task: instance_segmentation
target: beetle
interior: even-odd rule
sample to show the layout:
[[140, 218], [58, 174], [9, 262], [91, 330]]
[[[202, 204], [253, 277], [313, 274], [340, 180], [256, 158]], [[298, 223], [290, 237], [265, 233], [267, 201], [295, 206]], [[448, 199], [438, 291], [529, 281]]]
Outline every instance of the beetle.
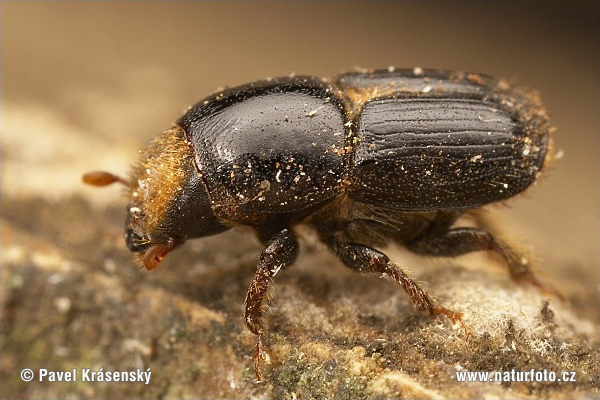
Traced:
[[548, 115], [537, 96], [485, 75], [456, 71], [393, 68], [341, 74], [330, 80], [301, 76], [270, 79], [220, 91], [195, 104], [149, 146], [127, 180], [103, 171], [86, 174], [83, 181], [98, 187], [119, 181], [128, 187], [129, 201], [125, 237], [128, 248], [138, 255], [148, 271], [156, 267], [168, 253], [187, 240], [221, 233], [239, 224], [254, 228], [264, 246], [244, 303], [245, 324], [258, 337], [253, 357], [257, 381], [263, 380], [259, 363], [267, 358], [264, 343], [263, 302], [273, 276], [294, 263], [300, 247], [292, 229], [298, 224], [309, 225], [346, 266], [356, 271], [386, 275], [399, 283], [417, 309], [446, 316], [454, 322], [462, 322], [461, 314], [441, 306], [410, 277], [377, 248], [392, 241], [418, 254], [451, 257], [486, 249], [501, 255], [514, 281], [530, 283], [550, 292], [551, 288], [535, 276], [527, 258], [482, 228], [453, 226], [461, 215], [486, 205], [508, 199], [535, 183], [543, 168], [550, 144]]

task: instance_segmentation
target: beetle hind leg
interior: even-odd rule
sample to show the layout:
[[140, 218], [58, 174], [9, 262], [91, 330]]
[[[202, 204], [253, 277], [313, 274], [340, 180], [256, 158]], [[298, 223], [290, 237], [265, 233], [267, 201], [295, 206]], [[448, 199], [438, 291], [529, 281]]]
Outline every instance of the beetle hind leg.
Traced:
[[268, 357], [263, 344], [263, 338], [265, 330], [265, 322], [263, 316], [263, 302], [267, 294], [268, 287], [274, 276], [282, 269], [289, 267], [295, 260], [297, 256], [299, 248], [297, 240], [289, 229], [283, 229], [268, 240], [264, 249], [261, 254], [256, 272], [248, 289], [244, 305], [244, 320], [249, 330], [257, 336], [257, 341], [253, 358], [257, 382], [262, 382], [263, 378], [260, 368], [261, 361], [266, 361]]
[[493, 251], [500, 255], [504, 261], [513, 280], [519, 283], [526, 283], [534, 285], [544, 292], [563, 299], [562, 295], [553, 287], [536, 276], [528, 258], [518, 253], [507, 244], [497, 239], [490, 232], [475, 228], [454, 228], [442, 231], [434, 229], [435, 235], [425, 235], [409, 243], [405, 244], [407, 248], [416, 253], [432, 256], [454, 257], [477, 251]]

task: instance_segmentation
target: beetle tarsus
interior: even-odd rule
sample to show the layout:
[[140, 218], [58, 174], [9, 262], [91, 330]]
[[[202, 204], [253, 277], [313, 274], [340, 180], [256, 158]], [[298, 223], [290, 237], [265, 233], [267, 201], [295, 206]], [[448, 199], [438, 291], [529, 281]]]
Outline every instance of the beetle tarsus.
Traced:
[[255, 382], [260, 383], [264, 382], [264, 378], [261, 371], [260, 366], [261, 361], [267, 361], [267, 354], [264, 348], [262, 340], [262, 333], [258, 337], [253, 358], [253, 360], [255, 371]]
[[532, 264], [527, 256], [518, 253], [510, 246], [504, 242], [499, 240], [488, 234], [491, 238], [488, 249], [499, 253], [504, 260], [507, 266], [512, 279], [518, 283], [523, 284], [529, 284], [534, 286], [544, 293], [555, 297], [562, 301], [566, 300], [564, 296], [552, 285], [545, 281], [535, 274]]
[[502, 242], [496, 240], [491, 244], [493, 245], [492, 250], [496, 251], [502, 256], [505, 261], [512, 279], [518, 283], [523, 284], [529, 284], [534, 286], [543, 293], [557, 298], [563, 302], [567, 300], [562, 293], [552, 285], [535, 274], [528, 258], [524, 256], [521, 256], [513, 251], [510, 246]]
[[471, 335], [471, 331], [464, 322], [462, 318], [464, 313], [454, 311], [446, 308], [439, 305], [435, 305], [433, 310], [433, 314], [442, 315], [446, 316], [455, 326], [458, 322], [462, 326], [463, 332], [465, 336], [465, 341], [469, 339]]

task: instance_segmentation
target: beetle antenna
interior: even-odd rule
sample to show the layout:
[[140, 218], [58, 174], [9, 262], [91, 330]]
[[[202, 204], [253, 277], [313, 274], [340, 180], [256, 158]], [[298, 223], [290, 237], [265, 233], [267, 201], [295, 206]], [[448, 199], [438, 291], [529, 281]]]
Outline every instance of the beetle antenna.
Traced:
[[82, 178], [83, 182], [90, 185], [100, 187], [109, 185], [113, 183], [118, 182], [126, 186], [129, 186], [129, 182], [123, 178], [108, 172], [100, 171], [95, 171], [84, 174]]

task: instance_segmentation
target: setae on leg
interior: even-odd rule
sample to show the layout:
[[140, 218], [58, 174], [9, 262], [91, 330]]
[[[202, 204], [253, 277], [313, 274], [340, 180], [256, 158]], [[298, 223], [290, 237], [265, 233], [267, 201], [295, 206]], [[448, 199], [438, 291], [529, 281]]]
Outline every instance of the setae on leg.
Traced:
[[263, 344], [263, 337], [265, 329], [265, 323], [263, 317], [263, 303], [264, 299], [267, 294], [268, 286], [274, 276], [282, 269], [289, 267], [295, 260], [298, 254], [299, 247], [296, 239], [289, 229], [283, 229], [266, 242], [266, 246], [260, 256], [258, 267], [247, 292], [244, 307], [244, 314], [245, 322], [250, 331], [258, 336], [253, 359], [255, 368], [257, 382], [263, 381], [263, 377], [260, 370], [260, 361], [264, 361], [267, 356]]
[[390, 261], [390, 260], [385, 254], [370, 247], [360, 244], [342, 242], [334, 239], [328, 242], [329, 246], [338, 256], [345, 265], [354, 270], [360, 272], [368, 272], [382, 274], [389, 276], [402, 287], [417, 310], [427, 311], [431, 315], [442, 314], [449, 318], [453, 323], [460, 322], [467, 333], [466, 328], [462, 322], [462, 313], [453, 311], [445, 308], [441, 306], [411, 278], [399, 267]]

